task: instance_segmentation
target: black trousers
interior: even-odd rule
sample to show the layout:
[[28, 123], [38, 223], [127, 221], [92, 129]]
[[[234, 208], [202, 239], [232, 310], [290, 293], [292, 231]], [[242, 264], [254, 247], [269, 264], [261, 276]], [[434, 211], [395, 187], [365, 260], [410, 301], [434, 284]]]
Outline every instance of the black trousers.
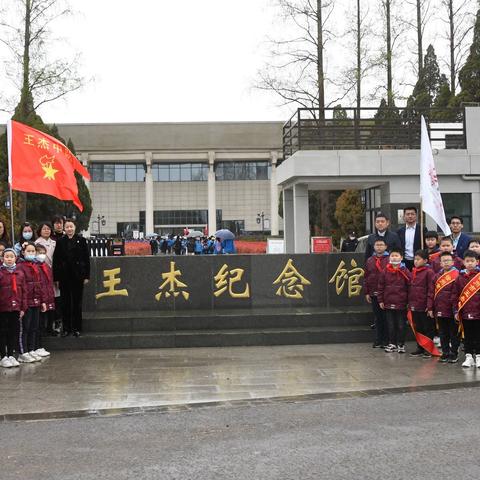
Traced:
[[460, 343], [460, 339], [458, 331], [458, 325], [453, 318], [441, 317], [437, 317], [437, 320], [439, 329], [442, 352], [444, 354], [449, 354], [451, 353], [457, 355]]
[[414, 266], [414, 260], [412, 259], [413, 260], [405, 259], [404, 257], [403, 261], [406, 267], [409, 271], [412, 271]]
[[[415, 328], [417, 332], [422, 334], [431, 339], [433, 339], [434, 335], [434, 319], [427, 316], [427, 312], [413, 311], [412, 313], [413, 321]], [[420, 349], [424, 349], [418, 344], [417, 342], [417, 347]]]
[[465, 353], [476, 354], [480, 354], [480, 320], [467, 320], [463, 321], [464, 333], [464, 337]]
[[37, 342], [40, 325], [40, 307], [29, 307], [22, 318], [20, 336], [20, 351], [22, 354], [28, 352], [36, 350], [40, 346], [35, 342]]
[[404, 345], [406, 336], [406, 328], [407, 324], [406, 311], [404, 310], [385, 310], [386, 315], [388, 330], [389, 343], [395, 345]]
[[20, 329], [19, 312], [0, 312], [0, 358], [7, 356], [13, 356], [17, 350], [19, 333]]
[[388, 336], [386, 318], [385, 314], [385, 310], [381, 309], [379, 305], [378, 299], [376, 296], [372, 296], [372, 309], [374, 314], [375, 324], [375, 343], [378, 345], [388, 345]]
[[77, 331], [81, 332], [82, 328], [82, 309], [83, 291], [84, 285], [83, 280], [79, 280], [75, 278], [71, 278], [60, 282], [60, 288], [62, 303], [63, 326], [63, 330], [67, 332]]
[[55, 319], [55, 310], [48, 310], [45, 312], [40, 312], [40, 328], [38, 329], [36, 342], [39, 348], [42, 346], [41, 337], [53, 332], [53, 327]]

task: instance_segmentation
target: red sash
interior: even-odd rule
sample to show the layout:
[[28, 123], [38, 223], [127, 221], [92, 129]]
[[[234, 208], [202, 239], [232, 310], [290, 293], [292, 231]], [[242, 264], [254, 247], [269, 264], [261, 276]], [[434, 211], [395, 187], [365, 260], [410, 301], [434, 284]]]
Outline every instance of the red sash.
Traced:
[[437, 280], [435, 284], [435, 290], [434, 297], [435, 299], [439, 292], [448, 285], [454, 282], [458, 276], [459, 274], [458, 270], [454, 269], [451, 270], [447, 272], [446, 272], [440, 276]]
[[438, 252], [435, 252], [429, 255], [429, 261], [432, 262], [441, 255], [442, 252], [440, 251], [436, 251]]
[[416, 331], [413, 319], [412, 311], [410, 309], [407, 313], [407, 318], [410, 326], [416, 338], [417, 343], [424, 349], [429, 352], [433, 356], [441, 356], [441, 354], [435, 345], [432, 339]]
[[458, 307], [458, 311], [459, 313], [468, 302], [474, 295], [480, 291], [480, 273], [477, 273], [465, 286], [462, 291], [459, 298]]

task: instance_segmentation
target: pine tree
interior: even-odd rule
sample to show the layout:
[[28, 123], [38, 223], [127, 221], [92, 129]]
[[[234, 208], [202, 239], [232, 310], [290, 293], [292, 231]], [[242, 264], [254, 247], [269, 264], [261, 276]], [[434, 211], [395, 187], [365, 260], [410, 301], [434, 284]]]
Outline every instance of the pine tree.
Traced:
[[459, 73], [459, 81], [461, 88], [461, 92], [458, 96], [459, 102], [480, 102], [480, 9], [477, 13], [472, 44], [470, 48], [470, 52], [466, 62]]
[[416, 119], [421, 115], [429, 116], [429, 111], [434, 105], [442, 90], [442, 101], [448, 105], [449, 99], [444, 98], [447, 92], [444, 86], [446, 82], [448, 88], [448, 82], [445, 76], [441, 74], [434, 48], [431, 44], [427, 47], [427, 52], [424, 58], [424, 67], [420, 70], [418, 80], [411, 95], [407, 101], [407, 109], [409, 117]]
[[350, 189], [352, 190], [345, 190], [338, 198], [336, 202], [335, 217], [339, 225], [340, 230], [343, 236], [348, 235], [348, 232], [354, 230], [358, 234], [362, 234], [365, 230], [365, 212], [363, 203], [362, 203], [360, 191]]

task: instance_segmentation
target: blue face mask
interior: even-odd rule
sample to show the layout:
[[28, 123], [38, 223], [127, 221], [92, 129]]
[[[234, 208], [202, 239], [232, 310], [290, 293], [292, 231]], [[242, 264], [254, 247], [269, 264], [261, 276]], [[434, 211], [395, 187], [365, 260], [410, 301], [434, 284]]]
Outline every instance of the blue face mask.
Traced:
[[34, 256], [36, 255], [25, 255], [24, 258], [26, 261], [34, 261], [36, 257]]
[[33, 236], [33, 233], [31, 232], [24, 232], [23, 234], [23, 238], [26, 240], [31, 240]]

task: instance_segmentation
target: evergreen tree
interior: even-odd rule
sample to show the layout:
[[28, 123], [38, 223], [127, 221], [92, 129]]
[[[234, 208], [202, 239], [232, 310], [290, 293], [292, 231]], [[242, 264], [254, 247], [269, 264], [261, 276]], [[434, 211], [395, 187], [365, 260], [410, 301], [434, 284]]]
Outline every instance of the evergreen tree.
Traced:
[[442, 102], [448, 104], [450, 99], [445, 98], [447, 94], [445, 87], [445, 83], [448, 88], [448, 82], [445, 76], [441, 74], [436, 55], [433, 46], [430, 44], [427, 49], [427, 52], [424, 58], [424, 67], [420, 70], [418, 80], [411, 95], [407, 101], [407, 106], [408, 116], [416, 120], [421, 115], [429, 116], [429, 110], [436, 104], [436, 102], [442, 90]]
[[459, 73], [459, 81], [461, 88], [461, 92], [458, 96], [459, 103], [462, 102], [480, 102], [480, 9], [477, 13], [472, 44], [470, 48], [470, 52], [466, 62]]
[[340, 231], [343, 236], [347, 235], [349, 231], [354, 230], [360, 236], [365, 230], [365, 212], [363, 203], [362, 203], [360, 191], [351, 189], [349, 190], [345, 190], [338, 198], [336, 202], [335, 217], [339, 225]]
[[369, 142], [372, 145], [382, 147], [396, 146], [402, 138], [402, 120], [399, 111], [394, 102], [392, 107], [389, 107], [385, 98], [382, 98], [380, 105], [374, 117], [374, 123]]

